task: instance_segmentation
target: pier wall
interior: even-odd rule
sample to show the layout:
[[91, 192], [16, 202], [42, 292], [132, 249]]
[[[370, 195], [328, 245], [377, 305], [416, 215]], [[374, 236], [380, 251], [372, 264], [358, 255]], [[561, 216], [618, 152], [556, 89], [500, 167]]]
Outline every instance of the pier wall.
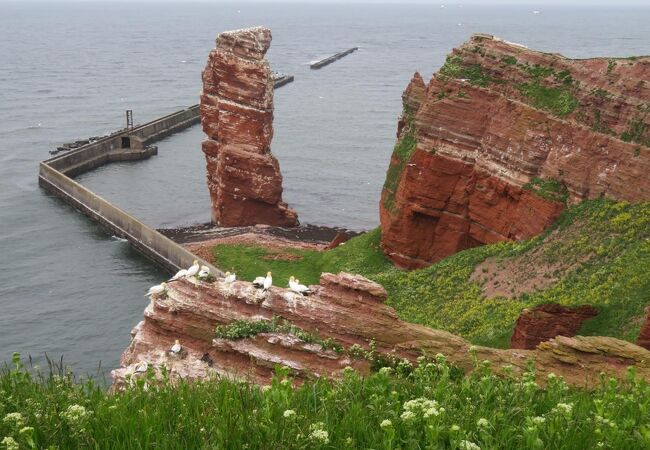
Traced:
[[71, 177], [115, 160], [138, 159], [146, 158], [155, 153], [156, 148], [151, 146], [140, 149], [122, 149], [121, 143], [122, 137], [135, 136], [140, 139], [142, 144], [147, 145], [199, 122], [200, 119], [198, 105], [185, 109], [129, 130], [124, 130], [56, 157], [41, 162], [39, 166], [39, 185], [49, 192], [55, 195], [107, 229], [114, 235], [128, 240], [133, 247], [157, 264], [172, 273], [191, 265], [196, 258], [209, 267], [214, 274], [221, 274], [220, 270], [190, 252], [186, 249], [135, 218], [75, 181]]

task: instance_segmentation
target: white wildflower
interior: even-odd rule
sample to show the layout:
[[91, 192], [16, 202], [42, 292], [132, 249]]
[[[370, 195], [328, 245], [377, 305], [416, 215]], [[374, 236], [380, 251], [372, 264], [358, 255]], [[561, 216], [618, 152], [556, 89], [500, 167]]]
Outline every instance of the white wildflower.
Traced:
[[461, 440], [459, 444], [459, 449], [464, 450], [481, 450], [479, 446], [476, 444], [470, 441], [465, 440]]
[[429, 418], [433, 416], [437, 416], [441, 413], [440, 412], [437, 408], [433, 407], [432, 407], [428, 409], [423, 413], [424, 418]]
[[19, 449], [19, 445], [15, 440], [15, 439], [9, 436], [5, 437], [4, 437], [2, 441], [0, 441], [0, 444], [3, 444], [7, 450], [17, 450]]
[[312, 441], [323, 444], [324, 445], [329, 443], [329, 436], [327, 431], [322, 429], [315, 429], [310, 433], [309, 437]]
[[573, 405], [571, 404], [563, 403], [559, 403], [556, 405], [556, 409], [560, 412], [568, 415], [571, 414]]
[[460, 431], [460, 426], [459, 426], [455, 424], [450, 427], [450, 431], [456, 432], [454, 431]]
[[284, 418], [290, 418], [296, 415], [296, 413], [294, 410], [288, 409], [290, 410], [285, 410], [283, 414]]
[[81, 422], [85, 420], [90, 413], [85, 407], [77, 404], [68, 406], [67, 410], [61, 414], [63, 419], [71, 425], [74, 425]]
[[392, 427], [392, 423], [391, 420], [387, 419], [386, 419], [381, 422], [380, 427], [383, 429]]
[[411, 411], [407, 411], [409, 410], [405, 411], [401, 414], [401, 419], [404, 421], [408, 421], [414, 418], [415, 416], [415, 414]]
[[379, 369], [379, 374], [386, 375], [390, 375], [393, 371], [394, 370], [390, 367], [383, 367]]
[[292, 384], [291, 380], [287, 378], [283, 378], [285, 379], [282, 379], [281, 384], [283, 386], [291, 386]]
[[477, 422], [477, 426], [480, 427], [485, 427], [489, 426], [489, 423], [487, 419], [483, 418], [479, 418]]
[[540, 416], [536, 416], [531, 419], [534, 424], [540, 425], [544, 423], [545, 423], [546, 419], [545, 418]]
[[2, 421], [7, 425], [11, 427], [19, 428], [23, 426], [24, 422], [24, 419], [21, 413], [15, 412], [7, 414]]
[[33, 429], [35, 428], [27, 426], [29, 427], [22, 427], [24, 428], [20, 429], [19, 434], [26, 434], [31, 433], [35, 430]]

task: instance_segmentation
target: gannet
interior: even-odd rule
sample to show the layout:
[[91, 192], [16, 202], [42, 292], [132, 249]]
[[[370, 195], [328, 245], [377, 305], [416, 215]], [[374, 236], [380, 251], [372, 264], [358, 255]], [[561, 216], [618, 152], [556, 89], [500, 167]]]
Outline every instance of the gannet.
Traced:
[[181, 350], [182, 350], [182, 346], [180, 345], [180, 341], [177, 339], [176, 338], [174, 345], [173, 344], [170, 350], [171, 353], [176, 355], [180, 354]]
[[196, 276], [200, 269], [200, 267], [198, 261], [199, 260], [194, 260], [193, 263], [193, 265], [188, 268], [186, 276], [189, 277], [191, 277]]
[[252, 284], [256, 287], [260, 288], [263, 287], [265, 279], [265, 277], [262, 277], [260, 276], [255, 278]]
[[267, 291], [272, 285], [272, 274], [270, 271], [266, 273], [268, 274], [264, 280], [263, 287], [264, 289], [262, 290]]
[[201, 268], [198, 274], [199, 279], [200, 278], [204, 278], [210, 275], [210, 269], [206, 266], [201, 266]]
[[235, 281], [236, 279], [236, 274], [234, 273], [226, 272], [224, 278], [224, 282], [227, 283], [231, 283]]
[[174, 281], [182, 278], [186, 276], [187, 276], [188, 271], [185, 269], [181, 269], [171, 278], [167, 281]]
[[150, 287], [145, 296], [149, 296], [162, 294], [162, 293], [166, 292], [166, 283], [161, 283], [161, 284]]
[[311, 290], [306, 286], [300, 283], [298, 279], [295, 279], [293, 284], [294, 286], [293, 290], [298, 293], [302, 295], [309, 294], [311, 293]]
[[134, 371], [135, 374], [142, 373], [146, 373], [148, 369], [148, 363], [145, 361], [141, 361], [135, 366]]

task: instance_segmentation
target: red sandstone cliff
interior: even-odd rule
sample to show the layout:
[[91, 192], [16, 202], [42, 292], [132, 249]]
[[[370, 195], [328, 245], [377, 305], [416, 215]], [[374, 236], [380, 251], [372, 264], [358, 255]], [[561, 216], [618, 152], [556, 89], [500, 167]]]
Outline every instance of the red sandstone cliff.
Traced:
[[534, 349], [542, 342], [546, 342], [557, 336], [574, 337], [585, 321], [594, 317], [598, 314], [596, 309], [588, 305], [576, 307], [567, 307], [557, 304], [547, 304], [524, 310], [517, 319], [511, 340], [511, 348], [528, 349]]
[[270, 145], [273, 134], [273, 78], [268, 62], [263, 58], [271, 43], [271, 32], [268, 28], [258, 27], [226, 32], [219, 35], [203, 72], [203, 87], [200, 104], [202, 127], [207, 136], [202, 145], [207, 160], [207, 178], [212, 204], [212, 218], [218, 225], [228, 227], [261, 224], [280, 226], [295, 226], [298, 222], [296, 213], [282, 201], [282, 178], [277, 160], [270, 152]]
[[[491, 361], [493, 370], [498, 372], [506, 365], [512, 366], [516, 374], [523, 372], [531, 360], [536, 366], [539, 383], [543, 383], [548, 372], [564, 376], [569, 384], [576, 386], [596, 386], [601, 373], [621, 379], [625, 377], [627, 366], [634, 365], [638, 375], [650, 381], [650, 351], [630, 343], [607, 337], [559, 337], [540, 344], [535, 350], [501, 350], [477, 346], [473, 348], [463, 339], [450, 333], [400, 321], [393, 309], [385, 305], [386, 291], [379, 285], [362, 277], [343, 273], [336, 275], [324, 273], [319, 285], [309, 286], [314, 293], [306, 298], [284, 288], [272, 287], [266, 294], [248, 282], [238, 281], [230, 284], [220, 281], [209, 283], [185, 279], [170, 283], [167, 296], [155, 296], [145, 311], [144, 318], [133, 330], [133, 339], [121, 357], [121, 367], [112, 372], [114, 390], [122, 387], [131, 378], [147, 377], [146, 373], [136, 373], [135, 368], [142, 361], [146, 361], [159, 378], [164, 367], [172, 381], [181, 378], [192, 380], [217, 375], [248, 379], [261, 384], [269, 383], [277, 364], [290, 367], [298, 382], [316, 376], [338, 377], [346, 366], [350, 366], [365, 374], [371, 368], [368, 359], [360, 358], [350, 349], [355, 343], [368, 351], [373, 340], [379, 354], [408, 359], [413, 362], [422, 354], [431, 356], [442, 353], [453, 363], [468, 371], [474, 370], [474, 359]], [[236, 320], [270, 320], [277, 317], [313, 336], [330, 339], [342, 346], [342, 351], [329, 350], [315, 342], [307, 342], [292, 332], [270, 332], [235, 340], [215, 339], [215, 327]], [[172, 355], [168, 350], [177, 338], [184, 348], [180, 355]]]
[[383, 250], [396, 264], [408, 268], [422, 267], [464, 249], [497, 241], [527, 239], [539, 233], [553, 223], [567, 203], [601, 196], [638, 202], [650, 198], [650, 179], [646, 175], [650, 169], [650, 58], [570, 60], [556, 54], [541, 53], [485, 35], [476, 35], [447, 58], [446, 63], [427, 85], [417, 72], [403, 94], [404, 111], [398, 125], [398, 141], [393, 153], [382, 195], [380, 210]]

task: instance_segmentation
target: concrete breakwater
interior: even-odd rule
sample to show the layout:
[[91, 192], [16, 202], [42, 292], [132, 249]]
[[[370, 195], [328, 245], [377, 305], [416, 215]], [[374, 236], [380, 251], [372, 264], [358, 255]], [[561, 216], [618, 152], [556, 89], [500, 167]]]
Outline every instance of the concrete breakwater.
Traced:
[[[39, 166], [39, 186], [60, 198], [117, 236], [125, 239], [137, 250], [157, 264], [170, 272], [175, 272], [181, 268], [188, 267], [194, 259], [199, 259], [201, 263], [208, 266], [214, 274], [220, 274], [221, 271], [154, 229], [140, 221], [72, 179], [75, 176], [114, 161], [137, 160], [145, 159], [157, 153], [157, 147], [151, 144], [157, 141], [200, 122], [200, 110], [198, 104], [138, 126], [120, 130], [107, 136], [41, 162]], [[276, 88], [293, 81], [293, 76], [285, 75], [274, 78]]]
[[354, 47], [349, 49], [335, 54], [331, 56], [309, 64], [311, 69], [319, 69], [336, 61], [337, 60], [342, 58], [347, 55], [352, 53], [358, 49], [358, 47]]
[[[170, 272], [174, 272], [190, 265], [194, 259], [200, 259], [184, 248], [75, 181], [71, 177], [117, 160], [134, 160], [147, 158], [156, 153], [156, 147], [149, 144], [199, 122], [198, 104], [129, 130], [123, 130], [107, 137], [80, 147], [67, 153], [41, 162], [39, 168], [39, 184], [42, 188], [55, 195], [107, 229], [113, 234], [128, 240], [131, 245], [154, 262]], [[206, 261], [201, 261], [216, 274], [221, 272]]]

